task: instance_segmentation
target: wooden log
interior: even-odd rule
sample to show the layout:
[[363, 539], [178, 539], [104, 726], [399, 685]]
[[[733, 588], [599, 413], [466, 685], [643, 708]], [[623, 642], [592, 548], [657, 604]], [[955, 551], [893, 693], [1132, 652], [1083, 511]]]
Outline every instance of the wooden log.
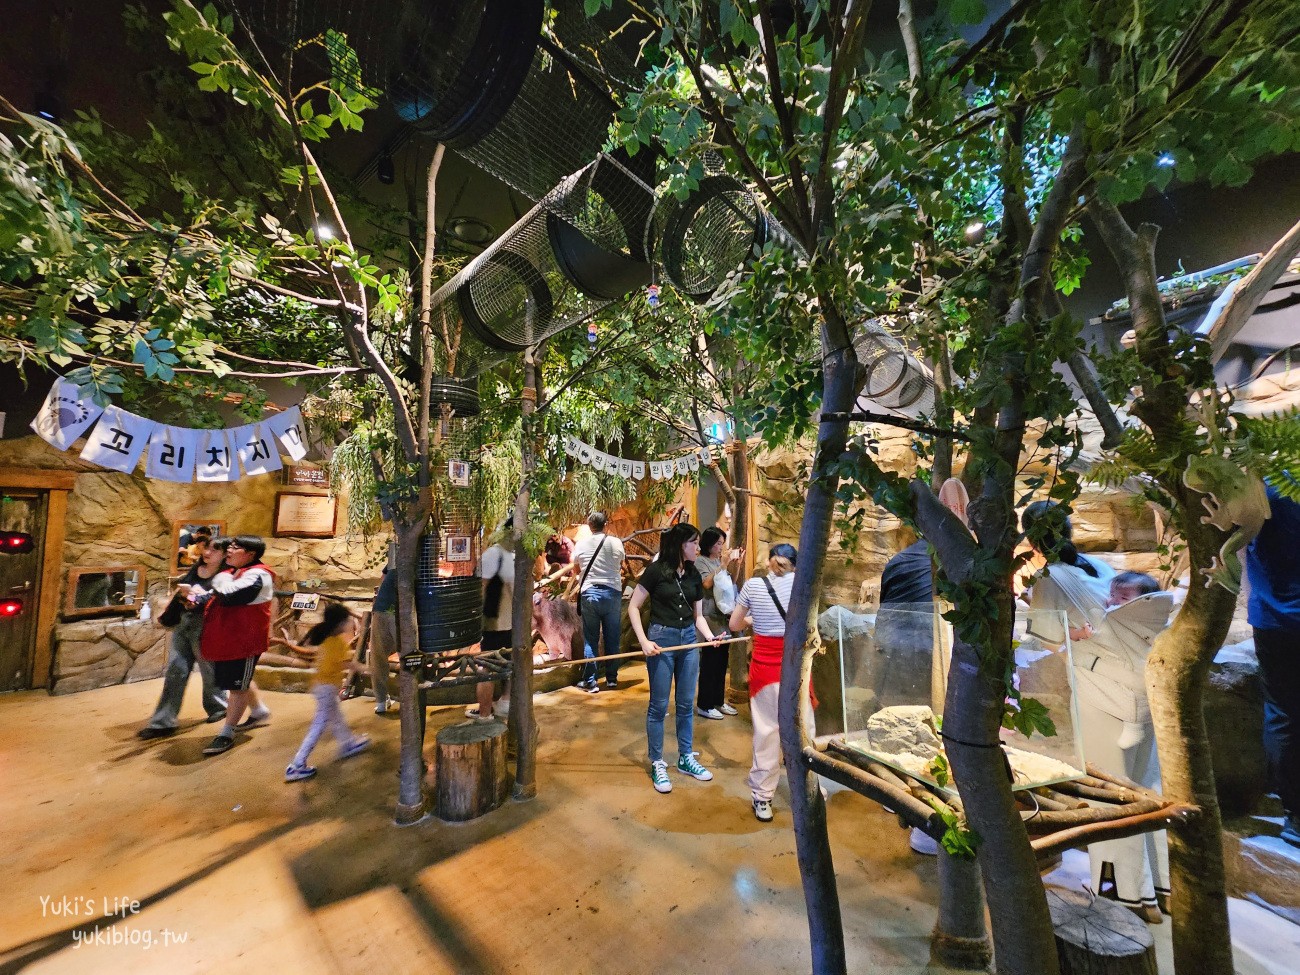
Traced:
[[436, 736], [436, 815], [445, 821], [456, 822], [466, 821], [486, 814], [503, 804], [507, 791], [506, 764], [506, 725], [499, 721], [461, 723], [442, 729]]
[[1118, 904], [1095, 897], [1084, 891], [1048, 886], [1047, 899], [1053, 923], [1061, 975], [1157, 975], [1154, 939], [1146, 925], [1131, 912]]

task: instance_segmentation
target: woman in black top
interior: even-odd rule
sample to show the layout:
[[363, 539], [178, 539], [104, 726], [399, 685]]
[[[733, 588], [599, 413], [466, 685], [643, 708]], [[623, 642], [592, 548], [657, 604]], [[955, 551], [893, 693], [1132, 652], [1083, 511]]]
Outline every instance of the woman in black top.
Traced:
[[[159, 703], [147, 726], [136, 733], [139, 738], [147, 740], [174, 735], [178, 729], [178, 718], [186, 685], [193, 669], [197, 667], [202, 678], [203, 702], [210, 723], [222, 720], [226, 714], [226, 694], [217, 688], [212, 664], [199, 655], [199, 643], [204, 621], [204, 604], [181, 599], [182, 613], [180, 621], [172, 629], [169, 654]], [[220, 538], [210, 542], [196, 563], [190, 567], [181, 581], [181, 585], [203, 585], [222, 570], [228, 539]]]
[[[675, 682], [675, 723], [679, 751], [677, 770], [704, 782], [714, 776], [699, 763], [693, 750], [693, 709], [699, 673], [699, 649], [663, 651], [667, 648], [695, 643], [700, 635], [709, 642], [720, 638], [713, 635], [702, 614], [703, 582], [693, 563], [699, 552], [699, 531], [685, 523], [672, 527], [664, 536], [657, 561], [651, 563], [641, 576], [629, 604], [629, 621], [647, 657], [650, 697], [647, 716], [647, 735], [653, 785], [658, 792], [667, 793], [672, 789], [663, 755], [663, 736], [669, 696]], [[641, 606], [648, 603], [650, 622], [648, 631], [642, 627]]]

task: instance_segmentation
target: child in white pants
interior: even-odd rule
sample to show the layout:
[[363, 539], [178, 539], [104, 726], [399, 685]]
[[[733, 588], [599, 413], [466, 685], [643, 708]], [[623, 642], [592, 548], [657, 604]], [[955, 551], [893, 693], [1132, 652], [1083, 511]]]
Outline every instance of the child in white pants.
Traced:
[[317, 769], [305, 763], [328, 726], [339, 746], [338, 759], [347, 759], [369, 748], [370, 740], [366, 735], [354, 735], [342, 714], [339, 699], [339, 688], [345, 670], [358, 668], [351, 654], [351, 644], [358, 632], [357, 619], [340, 603], [331, 602], [325, 608], [322, 620], [308, 632], [305, 643], [310, 647], [315, 646], [316, 668], [311, 692], [316, 702], [315, 714], [301, 746], [285, 773], [285, 782], [301, 781], [315, 776]]

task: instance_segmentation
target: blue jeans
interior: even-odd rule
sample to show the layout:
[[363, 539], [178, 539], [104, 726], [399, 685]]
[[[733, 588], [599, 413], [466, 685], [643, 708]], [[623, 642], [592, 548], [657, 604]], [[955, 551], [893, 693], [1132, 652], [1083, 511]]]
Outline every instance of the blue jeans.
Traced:
[[[583, 591], [580, 597], [580, 609], [583, 625], [584, 659], [597, 659], [602, 629], [604, 638], [604, 655], [609, 656], [619, 653], [621, 633], [622, 595], [620, 591], [607, 586], [596, 584]], [[582, 676], [584, 682], [597, 680], [599, 664], [594, 662], [584, 666]], [[606, 680], [612, 683], [617, 681], [618, 660], [604, 664]]]
[[[675, 721], [679, 758], [689, 755], [693, 750], [693, 719], [700, 660], [698, 648], [657, 654], [646, 658], [650, 695], [646, 726], [650, 762], [663, 760], [664, 721], [667, 715], [669, 696], [675, 678]], [[653, 623], [646, 634], [649, 640], [661, 646], [675, 646], [697, 642], [694, 624], [681, 628], [673, 628]]]
[[204, 708], [210, 719], [225, 713], [226, 707], [226, 694], [217, 688], [212, 663], [202, 658], [199, 652], [199, 644], [203, 623], [203, 612], [183, 612], [180, 622], [172, 629], [169, 654], [164, 674], [164, 681], [159, 703], [148, 724], [152, 728], [176, 728], [186, 686], [192, 670], [198, 668], [202, 681], [202, 699]]

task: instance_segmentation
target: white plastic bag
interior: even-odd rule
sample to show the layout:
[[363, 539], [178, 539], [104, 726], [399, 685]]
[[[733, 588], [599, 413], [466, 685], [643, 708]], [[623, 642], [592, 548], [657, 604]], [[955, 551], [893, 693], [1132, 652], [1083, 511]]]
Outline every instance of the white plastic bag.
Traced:
[[736, 605], [737, 591], [735, 584], [725, 567], [714, 574], [713, 581], [713, 587], [712, 594], [714, 603], [718, 611], [722, 616], [729, 617]]

